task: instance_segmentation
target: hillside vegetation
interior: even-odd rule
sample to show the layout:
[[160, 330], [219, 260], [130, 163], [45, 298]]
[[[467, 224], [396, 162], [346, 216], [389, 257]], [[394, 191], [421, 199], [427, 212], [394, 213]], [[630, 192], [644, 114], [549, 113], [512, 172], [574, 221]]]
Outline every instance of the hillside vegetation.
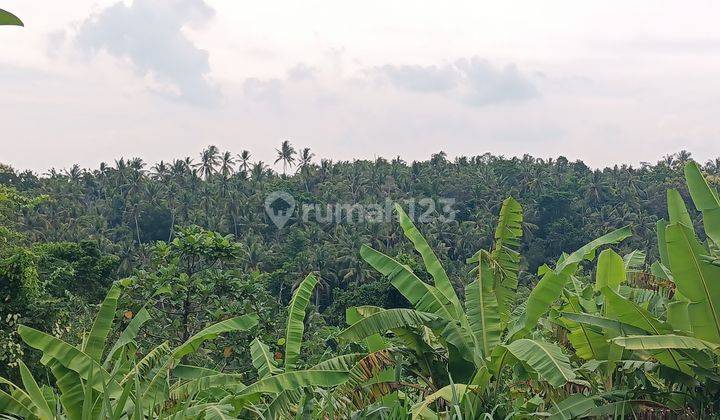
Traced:
[[[442, 152], [423, 162], [393, 161], [315, 162], [309, 148], [298, 152], [286, 141], [277, 151], [284, 173], [276, 173], [246, 151], [237, 156], [209, 146], [196, 162], [189, 158], [147, 167], [140, 159], [123, 159], [90, 172], [76, 167], [39, 176], [2, 166], [0, 173], [0, 376], [0, 413], [27, 418], [468, 418], [592, 417], [713, 418], [720, 412], [720, 201], [716, 190], [720, 161], [698, 166], [685, 151], [639, 168], [626, 166], [593, 170], [580, 162], [485, 155], [448, 161]], [[277, 190], [289, 193], [298, 205], [388, 204], [393, 219], [382, 222], [302, 219], [300, 211], [279, 229], [265, 211], [266, 197]], [[420, 220], [412, 203], [428, 198], [438, 203], [452, 199], [453, 219], [438, 217], [445, 210], [438, 206], [430, 218]]]

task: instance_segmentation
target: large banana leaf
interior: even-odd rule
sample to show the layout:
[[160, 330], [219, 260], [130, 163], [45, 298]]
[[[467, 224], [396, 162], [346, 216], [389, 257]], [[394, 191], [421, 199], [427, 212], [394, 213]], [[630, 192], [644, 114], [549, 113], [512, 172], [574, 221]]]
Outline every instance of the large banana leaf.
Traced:
[[362, 319], [342, 331], [337, 338], [346, 342], [359, 341], [375, 334], [384, 335], [387, 331], [398, 328], [408, 328], [419, 327], [425, 325], [431, 321], [439, 319], [436, 315], [409, 309], [391, 309], [378, 312]]
[[559, 273], [553, 270], [547, 270], [541, 279], [532, 290], [526, 302], [525, 311], [512, 329], [509, 334], [512, 337], [517, 337], [528, 331], [537, 324], [541, 316], [545, 314], [556, 300], [561, 296], [562, 291], [570, 277], [569, 273], [561, 272]]
[[583, 324], [571, 323], [568, 327], [570, 331], [567, 337], [575, 350], [576, 355], [584, 360], [603, 359], [607, 359], [609, 350], [609, 346], [607, 342], [607, 337], [603, 334], [602, 330], [596, 329]]
[[87, 340], [81, 350], [98, 362], [100, 362], [105, 347], [105, 343], [113, 323], [118, 300], [122, 288], [115, 282], [111, 287], [102, 303], [99, 311], [96, 316]]
[[349, 376], [349, 371], [323, 370], [302, 370], [288, 372], [264, 378], [248, 386], [240, 392], [240, 396], [258, 393], [279, 393], [285, 390], [291, 390], [309, 386], [332, 387], [340, 384], [347, 380]]
[[284, 390], [276, 395], [268, 405], [263, 414], [263, 419], [272, 419], [291, 418], [291, 412], [297, 408], [298, 403], [302, 398], [303, 394], [303, 390], [300, 389], [296, 390]]
[[[88, 385], [92, 387], [99, 392], [107, 392], [112, 396], [118, 396], [121, 392], [120, 385], [113, 379], [109, 373], [92, 358], [77, 348], [53, 336], [26, 326], [22, 325], [18, 327], [18, 332], [22, 339], [30, 346], [43, 352], [43, 360], [50, 361], [54, 360], [67, 369], [78, 374], [81, 377], [89, 382]], [[88, 379], [92, 376], [92, 380]]]
[[461, 305], [454, 288], [441, 264], [423, 236], [410, 219], [399, 204], [395, 204], [396, 213], [398, 213], [400, 225], [406, 237], [411, 240], [416, 250], [421, 255], [427, 271], [433, 278], [436, 289], [452, 304], [452, 308], [447, 308], [458, 318], [463, 311]]
[[193, 396], [199, 392], [214, 388], [220, 388], [230, 390], [234, 392], [240, 391], [246, 387], [242, 382], [242, 374], [233, 374], [217, 373], [217, 374], [205, 376], [185, 381], [170, 388], [170, 396], [177, 399], [186, 399], [190, 396]]
[[691, 228], [693, 224], [683, 198], [677, 190], [673, 189], [669, 189], [667, 192], [667, 200], [668, 212], [670, 223], [680, 223]]
[[702, 175], [698, 166], [695, 162], [690, 162], [685, 165], [684, 171], [687, 185], [692, 199], [697, 209], [702, 212], [704, 230], [708, 237], [716, 244], [720, 247], [720, 200], [715, 192], [710, 187], [705, 179]]
[[579, 303], [579, 297], [568, 293], [568, 305], [565, 309], [571, 311], [560, 313], [563, 317], [562, 321], [569, 331], [568, 338], [579, 357], [586, 360], [597, 359], [606, 359], [608, 352], [608, 345], [602, 329], [580, 322], [578, 318], [588, 314], [582, 313], [582, 309]]
[[719, 354], [720, 344], [710, 342], [693, 337], [682, 336], [673, 334], [666, 334], [662, 335], [637, 335], [614, 338], [613, 342], [630, 350], [652, 350], [681, 349], [708, 350]]
[[688, 308], [688, 315], [694, 335], [698, 338], [715, 343], [720, 343], [720, 267], [707, 262], [703, 257], [707, 255], [707, 251], [698, 241], [691, 228], [677, 223], [672, 223], [667, 227], [666, 236], [671, 269], [677, 288], [681, 294], [689, 300]]
[[538, 379], [545, 381], [554, 387], [559, 387], [576, 378], [576, 374], [572, 369], [568, 356], [564, 354], [558, 346], [541, 340], [520, 339], [504, 346], [507, 351], [538, 375]]
[[[575, 264], [579, 263], [583, 260], [590, 260], [594, 258], [595, 252], [600, 246], [615, 244], [629, 237], [632, 233], [628, 226], [615, 230], [588, 243], [577, 250], [558, 263], [555, 268], [555, 271], [559, 273]], [[570, 271], [574, 271], [572, 267]]]
[[390, 280], [393, 286], [411, 302], [418, 311], [425, 312], [434, 313], [449, 320], [457, 319], [451, 313], [452, 305], [442, 293], [434, 287], [422, 281], [406, 266], [400, 263], [388, 256], [365, 245], [362, 245], [360, 252], [361, 257], [373, 267]]
[[657, 243], [660, 259], [661, 264], [665, 267], [669, 267], [669, 258], [667, 248], [667, 242], [665, 237], [666, 229], [668, 225], [668, 221], [661, 219], [656, 222], [656, 229]]
[[0, 26], [5, 25], [24, 26], [23, 22], [19, 18], [13, 14], [0, 8]]
[[564, 287], [571, 275], [577, 268], [577, 264], [586, 259], [593, 259], [598, 247], [619, 242], [631, 235], [629, 227], [623, 227], [600, 237], [588, 243], [569, 255], [558, 261], [554, 270], [542, 266], [544, 272], [543, 276], [531, 292], [526, 303], [525, 311], [510, 333], [510, 337], [517, 337], [536, 325], [542, 315], [548, 311], [553, 303], [561, 296]]
[[[360, 307], [350, 307], [346, 309], [346, 322], [351, 325], [363, 318], [370, 315], [384, 310], [385, 309], [373, 306], [364, 306]], [[373, 352], [389, 347], [390, 344], [382, 337], [378, 334], [371, 335], [364, 340], [369, 352]]]
[[692, 325], [689, 318], [688, 310], [689, 302], [687, 301], [681, 301], [679, 300], [668, 303], [666, 309], [666, 314], [667, 322], [672, 326], [673, 330], [691, 332], [692, 330]]
[[492, 278], [493, 274], [484, 253], [479, 256], [479, 268], [477, 271], [477, 279], [471, 283], [466, 288], [466, 305], [468, 321], [477, 347], [480, 351], [482, 357], [486, 357], [490, 355], [494, 347], [500, 343], [501, 335], [504, 329], [501, 322], [497, 299], [496, 295], [492, 292], [492, 286], [494, 283]]
[[[626, 325], [630, 325], [651, 334], [666, 334], [672, 332], [672, 327], [656, 318], [651, 313], [630, 300], [624, 298], [606, 286], [602, 291], [605, 301], [607, 317], [618, 321]], [[670, 349], [658, 349], [653, 354], [661, 363], [671, 368], [682, 372], [689, 373], [690, 369], [683, 356]], [[623, 333], [638, 334], [638, 331], [630, 331], [625, 327], [619, 332]]]
[[222, 321], [205, 328], [191, 337], [184, 343], [176, 348], [172, 353], [173, 359], [178, 360], [188, 354], [197, 350], [205, 341], [213, 339], [223, 333], [235, 331], [245, 331], [250, 329], [257, 325], [258, 321], [257, 315], [253, 314], [247, 314]]
[[52, 359], [47, 364], [55, 380], [56, 387], [60, 392], [60, 402], [69, 418], [74, 420], [82, 418], [82, 409], [84, 398], [84, 387], [82, 382], [78, 373], [65, 367], [58, 360]]
[[409, 309], [400, 308], [381, 311], [362, 319], [344, 330], [337, 337], [344, 342], [359, 341], [375, 334], [383, 335], [390, 330], [427, 326], [438, 336], [443, 338], [448, 344], [453, 346], [461, 357], [470, 362], [474, 361], [471, 346], [464, 331], [456, 321], [449, 321], [436, 315]]
[[110, 362], [121, 348], [130, 343], [134, 340], [142, 326], [152, 318], [147, 310], [144, 306], [141, 310], [139, 310], [128, 324], [114, 344], [105, 359], [104, 364], [107, 367]]
[[350, 371], [357, 363], [360, 360], [365, 356], [361, 353], [352, 353], [350, 354], [342, 355], [338, 356], [322, 361], [315, 365], [310, 368], [310, 370], [341, 370]]
[[288, 319], [286, 327], [285, 361], [284, 366], [286, 372], [294, 370], [299, 356], [304, 330], [304, 323], [306, 308], [317, 282], [317, 278], [310, 273], [299, 285], [292, 297], [288, 310]]
[[595, 398], [583, 395], [584, 394], [573, 394], [562, 401], [558, 403], [552, 402], [552, 407], [550, 410], [550, 420], [569, 420], [579, 418], [583, 416], [591, 410], [596, 408]]
[[625, 324], [633, 326], [647, 332], [654, 334], [662, 334], [672, 331], [671, 327], [658, 319], [649, 312], [630, 300], [624, 298], [607, 286], [601, 290], [605, 300], [605, 313], [607, 317]]
[[32, 403], [34, 408], [33, 413], [38, 417], [43, 420], [47, 419], [50, 420], [54, 418], [54, 413], [50, 408], [40, 388], [27, 367], [20, 359], [18, 363], [24, 388]]
[[633, 250], [633, 251], [623, 256], [625, 270], [629, 272], [641, 270], [644, 267], [646, 259], [646, 252], [638, 250]]
[[613, 290], [617, 290], [620, 284], [626, 280], [625, 262], [621, 256], [610, 249], [605, 249], [600, 254], [598, 258], [597, 267], [595, 286], [595, 290], [600, 290], [606, 286]]
[[[15, 403], [19, 404], [24, 407], [33, 412], [33, 414], [37, 412], [32, 400], [28, 394], [23, 389], [12, 382], [0, 376], [0, 385], [4, 385], [8, 387], [10, 399], [5, 401], [14, 406]], [[1, 401], [0, 405], [3, 404]], [[2, 389], [0, 387], [0, 392]], [[0, 413], [2, 413], [1, 409]]]
[[561, 316], [575, 322], [580, 324], [594, 326], [599, 328], [615, 330], [623, 334], [643, 334], [648, 331], [637, 327], [636, 326], [605, 317], [583, 313], [562, 312]]
[[444, 387], [424, 398], [424, 400], [412, 407], [412, 420], [421, 419], [426, 420], [439, 418], [436, 414], [429, 409], [429, 405], [441, 399], [451, 403], [454, 402], [458, 403], [461, 402], [467, 392], [473, 391], [478, 387], [464, 384], [451, 384]]
[[17, 416], [21, 418], [31, 418], [34, 414], [31, 409], [31, 408], [25, 405], [20, 401], [11, 395], [0, 389], [0, 413], [12, 415]]
[[279, 374], [281, 371], [275, 364], [272, 354], [270, 352], [269, 347], [257, 338], [255, 338], [251, 343], [250, 347], [252, 358], [252, 363], [258, 373], [258, 378], [263, 378], [269, 375]]
[[518, 276], [520, 261], [520, 255], [518, 251], [523, 232], [522, 225], [523, 216], [521, 204], [509, 196], [503, 203], [500, 212], [498, 224], [495, 231], [495, 244], [491, 255], [494, 262], [499, 265], [499, 276], [496, 280], [495, 286], [500, 316], [503, 322], [507, 321], [512, 308], [518, 283]]
[[216, 370], [207, 368], [189, 365], [179, 364], [173, 368], [172, 372], [174, 377], [182, 379], [195, 379], [207, 376], [209, 376], [221, 373], [221, 372]]
[[182, 410], [167, 418], [173, 420], [195, 419], [218, 420], [228, 420], [236, 418], [230, 414], [234, 408], [231, 404], [207, 403], [202, 404], [195, 404], [189, 405]]

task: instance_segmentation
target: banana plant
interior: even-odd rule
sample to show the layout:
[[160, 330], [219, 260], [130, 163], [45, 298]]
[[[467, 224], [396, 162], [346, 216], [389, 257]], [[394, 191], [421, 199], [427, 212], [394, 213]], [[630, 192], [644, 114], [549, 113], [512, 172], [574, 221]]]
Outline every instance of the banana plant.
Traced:
[[[396, 362], [392, 349], [382, 346], [370, 347], [368, 352], [359, 352], [336, 356], [303, 370], [298, 369], [307, 306], [317, 281], [316, 275], [310, 274], [297, 287], [289, 304], [288, 317], [284, 339], [285, 353], [284, 363], [280, 366], [274, 360], [267, 345], [256, 337], [251, 344], [252, 362], [259, 379], [228, 401], [239, 408], [243, 408], [261, 418], [270, 419], [294, 416], [307, 416], [321, 412], [350, 417], [365, 413], [368, 408], [395, 388], [395, 374], [392, 370]], [[374, 310], [367, 307], [358, 309], [364, 316]]]
[[[22, 361], [18, 361], [23, 387], [1, 378], [0, 383], [8, 387], [8, 392], [0, 390], [0, 412], [28, 418], [55, 418], [59, 416], [71, 419], [140, 419], [192, 415], [196, 416], [229, 413], [232, 406], [206, 399], [203, 404], [181, 404], [178, 397], [201, 391], [219, 387], [245, 388], [236, 375], [211, 374], [211, 370], [177, 365], [184, 356], [198, 350], [204, 342], [226, 332], [250, 330], [258, 323], [257, 315], [242, 315], [213, 324], [202, 330], [177, 347], [172, 349], [166, 341], [148, 351], [143, 357], [138, 358], [135, 337], [150, 317], [145, 306], [137, 312], [111, 347], [108, 342], [122, 286], [117, 282], [110, 289], [102, 304], [90, 330], [80, 346], [75, 346], [44, 332], [25, 326], [19, 326], [19, 335], [29, 346], [42, 352], [41, 361], [53, 375], [58, 393], [45, 386], [40, 387]], [[203, 370], [205, 374], [192, 377], [171, 374], [174, 370], [181, 371]]]
[[[433, 280], [432, 284], [424, 281], [408, 267], [381, 252], [366, 246], [361, 247], [361, 257], [378, 271], [413, 305], [413, 309], [377, 309], [358, 320], [340, 334], [339, 338], [347, 343], [383, 339], [388, 331], [414, 351], [417, 360], [411, 364], [410, 374], [417, 378], [417, 386], [430, 392], [439, 392], [452, 383], [472, 390], [472, 394], [481, 394], [489, 391], [488, 385], [494, 377], [496, 390], [504, 367], [515, 367], [553, 388], [558, 388], [577, 379], [569, 358], [558, 346], [532, 334], [540, 320], [560, 298], [565, 285], [583, 260], [593, 259], [599, 247], [618, 242], [630, 235], [629, 228], [620, 229], [593, 241], [572, 254], [562, 256], [553, 269], [545, 265], [539, 272], [542, 276], [519, 314], [513, 315], [520, 259], [519, 249], [522, 232], [522, 208], [516, 200], [509, 198], [503, 202], [495, 235], [495, 244], [491, 251], [481, 250], [467, 261], [476, 265], [471, 271], [477, 278], [465, 287], [465, 303], [461, 303], [455, 288], [430, 246], [400, 206], [395, 206], [402, 230], [422, 258], [426, 271]], [[447, 369], [438, 366], [438, 362], [447, 364]]]
[[[695, 225], [678, 190], [668, 190], [667, 201], [669, 221], [661, 220], [657, 223], [657, 234], [660, 259], [651, 266], [651, 274], [645, 274], [669, 282], [673, 290], [673, 296], [657, 298], [657, 304], [623, 284], [630, 277], [625, 262], [633, 257], [623, 258], [608, 249], [602, 253], [597, 266], [594, 291], [566, 290], [560, 321], [569, 331], [569, 339], [579, 358], [603, 363], [607, 366], [605, 388], [610, 389], [615, 366], [636, 362], [654, 362], [657, 368], [645, 373], [646, 380], [654, 384], [653, 389], [666, 389], [681, 396], [686, 388], [703, 383], [710, 392], [717, 392], [720, 381], [720, 370], [718, 363], [720, 344], [720, 267], [715, 263], [718, 259], [717, 244], [720, 239], [720, 201], [716, 192], [709, 185], [694, 162], [689, 162], [685, 168], [686, 182], [693, 202], [702, 215], [707, 241], [701, 243], [695, 232]], [[675, 398], [677, 406], [692, 405], [692, 401], [685, 398]], [[620, 380], [628, 375], [618, 375]]]
[[323, 406], [325, 401], [315, 401], [315, 395], [319, 388], [331, 388], [341, 385], [351, 378], [351, 371], [360, 358], [359, 355], [349, 355], [329, 360], [304, 370], [297, 370], [301, 352], [307, 306], [318, 281], [314, 274], [308, 274], [294, 291], [288, 309], [288, 316], [284, 340], [285, 352], [283, 366], [278, 366], [270, 352], [269, 347], [258, 338], [253, 339], [250, 347], [253, 367], [257, 370], [258, 380], [227, 400], [237, 408], [256, 413], [258, 417], [272, 419], [290, 415], [290, 413], [302, 414], [303, 410], [307, 411], [313, 404]]

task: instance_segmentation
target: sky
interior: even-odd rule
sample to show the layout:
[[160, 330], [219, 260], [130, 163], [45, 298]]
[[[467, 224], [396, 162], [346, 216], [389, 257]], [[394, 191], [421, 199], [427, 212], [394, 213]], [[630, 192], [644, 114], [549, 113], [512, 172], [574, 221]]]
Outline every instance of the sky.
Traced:
[[25, 28], [0, 27], [0, 162], [42, 173], [51, 168], [64, 169], [76, 163], [88, 168], [123, 157], [140, 157], [149, 163], [188, 156], [195, 157], [210, 143], [236, 154], [247, 148], [255, 160], [273, 163], [278, 145], [288, 139], [297, 148], [310, 147], [317, 159], [347, 160], [402, 157], [407, 161], [426, 159], [442, 149], [450, 156], [492, 154], [580, 159], [594, 167], [626, 163], [655, 162], [663, 156], [686, 148], [699, 161], [720, 157], [720, 3], [711, 1], [480, 1], [367, 0], [361, 1], [127, 0], [0, 0], [0, 6], [23, 19]]

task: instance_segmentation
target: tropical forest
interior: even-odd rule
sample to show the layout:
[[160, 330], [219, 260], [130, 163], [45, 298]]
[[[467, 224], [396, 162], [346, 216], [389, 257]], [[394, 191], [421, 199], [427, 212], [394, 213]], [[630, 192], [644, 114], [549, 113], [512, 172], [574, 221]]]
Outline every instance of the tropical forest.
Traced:
[[[566, 159], [508, 158], [487, 154], [450, 160], [440, 151], [425, 161], [315, 161], [312, 151], [284, 142], [276, 151], [286, 173], [275, 173], [248, 151], [235, 154], [210, 146], [196, 156], [148, 165], [140, 159], [120, 159], [95, 169], [72, 168], [39, 175], [2, 166], [0, 290], [2, 294], [0, 341], [0, 411], [13, 418], [381, 418], [714, 418], [720, 413], [720, 202], [717, 192], [720, 162], [696, 163], [685, 150], [653, 164], [596, 169]], [[279, 228], [263, 208], [267, 195], [282, 190], [304, 203], [393, 203], [390, 219], [381, 223], [349, 218], [327, 222], [294, 214]], [[408, 197], [453, 198], [454, 220], [438, 215], [413, 222]]]

